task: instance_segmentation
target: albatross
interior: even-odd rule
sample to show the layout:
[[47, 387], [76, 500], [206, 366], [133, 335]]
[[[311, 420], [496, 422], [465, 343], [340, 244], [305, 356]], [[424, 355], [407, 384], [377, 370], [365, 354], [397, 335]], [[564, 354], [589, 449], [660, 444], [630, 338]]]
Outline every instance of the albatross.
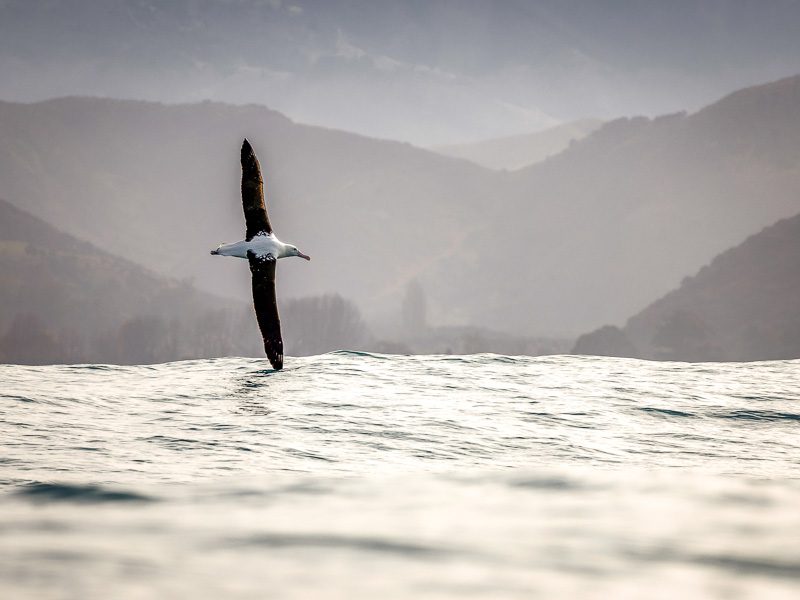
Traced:
[[309, 256], [300, 252], [296, 246], [282, 242], [274, 235], [265, 206], [262, 175], [258, 160], [249, 142], [245, 138], [241, 150], [242, 181], [241, 186], [243, 208], [246, 225], [246, 236], [243, 241], [220, 245], [210, 254], [248, 259], [251, 273], [254, 306], [267, 357], [275, 370], [280, 370], [283, 366], [283, 346], [275, 287], [277, 259], [296, 256], [310, 261]]

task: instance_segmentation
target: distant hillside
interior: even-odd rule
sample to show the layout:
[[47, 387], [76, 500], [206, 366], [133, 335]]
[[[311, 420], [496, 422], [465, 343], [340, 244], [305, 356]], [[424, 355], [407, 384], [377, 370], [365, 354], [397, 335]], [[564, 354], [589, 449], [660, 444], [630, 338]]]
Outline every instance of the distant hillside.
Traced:
[[[113, 256], [57, 230], [0, 199], [0, 362], [40, 363], [65, 362], [158, 362], [183, 358], [237, 354], [257, 354], [260, 340], [253, 330], [249, 308], [240, 304], [235, 311], [221, 309], [219, 300], [199, 293], [188, 284], [159, 277], [128, 261]], [[235, 312], [241, 317], [231, 320]]]
[[413, 147], [295, 123], [263, 107], [213, 104], [166, 106], [154, 103], [72, 98], [27, 105], [0, 102], [0, 178], [9, 201], [106, 250], [174, 278], [189, 279], [205, 291], [250, 301], [248, 277], [225, 260], [208, 257], [209, 247], [242, 237], [238, 152], [242, 137], [251, 139], [264, 166], [271, 215], [278, 235], [312, 256], [312, 262], [286, 260], [281, 263], [279, 293], [283, 299], [333, 293], [354, 300], [369, 322], [398, 312], [406, 284], [417, 279], [426, 293], [430, 326], [474, 326], [521, 336], [573, 336], [608, 323], [620, 324], [721, 252], [769, 224], [800, 211], [800, 76], [736, 92], [695, 114], [614, 120], [550, 159], [514, 172], [498, 172]]
[[[629, 356], [634, 355], [646, 358], [691, 361], [741, 361], [800, 358], [800, 219], [800, 215], [781, 221], [753, 236], [740, 245], [719, 255], [693, 277], [687, 277], [680, 286], [630, 319], [623, 330], [607, 327], [579, 338], [573, 353]], [[625, 348], [625, 344], [636, 349], [633, 353]]]
[[496, 170], [516, 170], [537, 163], [566, 149], [571, 142], [582, 139], [600, 127], [603, 122], [598, 119], [583, 119], [566, 123], [533, 133], [493, 139], [472, 143], [434, 147], [433, 150], [444, 155], [465, 159], [482, 166]]
[[[624, 119], [608, 123], [561, 154], [532, 167], [511, 173], [490, 197], [496, 209], [487, 228], [492, 234], [491, 261], [481, 272], [482, 289], [491, 290], [491, 305], [483, 309], [487, 326], [508, 323], [524, 328], [535, 322], [537, 332], [581, 333], [608, 323], [617, 325], [678, 285], [682, 278], [765, 226], [800, 212], [800, 76], [737, 92], [693, 115], [679, 114], [652, 119]], [[448, 266], [448, 277], [467, 283], [475, 278], [475, 270]]]
[[200, 289], [250, 302], [250, 282], [227, 260], [209, 257], [209, 250], [220, 242], [240, 240], [244, 234], [239, 186], [239, 149], [243, 137], [251, 139], [264, 170], [270, 215], [278, 235], [312, 256], [313, 261], [281, 261], [279, 293], [283, 299], [332, 293], [355, 299], [362, 310], [372, 314], [400, 309], [397, 294], [410, 279], [425, 273], [433, 262], [455, 258], [469, 233], [480, 227], [480, 215], [490, 209], [481, 200], [492, 172], [473, 165], [395, 142], [381, 141], [337, 131], [295, 124], [278, 113], [259, 106], [234, 106], [209, 103], [175, 106], [144, 102], [71, 98], [32, 104], [0, 103], [0, 177], [9, 200], [78, 237], [170, 277], [190, 278]]
[[294, 124], [280, 114], [260, 106], [234, 106], [209, 103], [173, 106], [142, 102], [71, 98], [29, 105], [0, 102], [0, 176], [10, 200], [72, 234], [171, 277], [191, 279], [200, 289], [250, 302], [250, 281], [224, 259], [209, 257], [209, 250], [220, 242], [240, 240], [244, 234], [239, 187], [239, 149], [243, 137], [251, 139], [264, 169], [270, 214], [278, 235], [312, 256], [311, 263], [289, 260], [281, 262], [279, 294], [284, 298], [335, 293], [357, 300], [361, 309], [395, 310], [396, 292], [433, 262], [455, 256], [468, 233], [477, 228], [476, 217], [489, 208], [479, 201], [488, 182], [485, 169], [396, 142], [380, 141], [336, 131]]

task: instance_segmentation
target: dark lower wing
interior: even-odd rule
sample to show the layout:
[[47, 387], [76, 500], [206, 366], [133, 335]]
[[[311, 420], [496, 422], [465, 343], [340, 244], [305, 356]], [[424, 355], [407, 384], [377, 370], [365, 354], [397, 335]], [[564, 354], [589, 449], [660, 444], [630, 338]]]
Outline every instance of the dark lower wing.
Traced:
[[241, 186], [243, 207], [246, 224], [246, 240], [248, 241], [258, 234], [268, 234], [272, 231], [265, 205], [262, 174], [259, 163], [249, 142], [245, 138], [241, 150], [242, 181]]
[[258, 257], [253, 252], [248, 252], [248, 257], [252, 279], [252, 286], [254, 305], [257, 318], [264, 344], [265, 353], [274, 369], [279, 370], [283, 367], [283, 348], [275, 287], [276, 261]]

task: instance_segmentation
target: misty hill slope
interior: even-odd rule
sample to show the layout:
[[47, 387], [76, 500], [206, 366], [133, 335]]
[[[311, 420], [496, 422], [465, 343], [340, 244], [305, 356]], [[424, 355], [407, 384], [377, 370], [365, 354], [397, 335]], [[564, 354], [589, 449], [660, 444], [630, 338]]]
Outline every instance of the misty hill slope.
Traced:
[[152, 362], [182, 358], [253, 351], [253, 337], [242, 331], [226, 333], [223, 326], [226, 316], [220, 313], [218, 300], [195, 291], [190, 285], [156, 276], [137, 265], [111, 255], [54, 228], [0, 199], [0, 362], [46, 363], [51, 362]]
[[692, 361], [757, 360], [791, 359], [800, 357], [800, 221], [799, 215], [781, 221], [751, 237], [738, 246], [721, 254], [692, 277], [687, 277], [678, 288], [655, 302], [629, 320], [623, 331], [594, 332], [580, 339], [575, 349], [576, 353], [617, 354], [617, 343], [611, 339], [622, 335], [636, 347], [638, 355], [647, 358]]
[[499, 293], [485, 313], [490, 316], [501, 313], [503, 322], [522, 326], [535, 321], [540, 332], [555, 331], [580, 333], [607, 323], [621, 323], [719, 254], [765, 226], [800, 212], [800, 76], [737, 92], [693, 115], [678, 114], [654, 119], [625, 119], [612, 122], [552, 159], [508, 175], [499, 196], [509, 199], [490, 227], [502, 235], [502, 258], [486, 271], [484, 286]]
[[235, 261], [209, 256], [209, 250], [222, 241], [236, 241], [245, 235], [239, 190], [241, 138], [249, 137], [263, 165], [270, 216], [280, 238], [295, 243], [314, 258], [310, 263], [283, 261], [279, 270], [279, 293], [288, 297], [341, 291], [364, 307], [381, 309], [395, 301], [396, 290], [434, 261], [455, 253], [485, 207], [479, 200], [491, 174], [478, 167], [399, 143], [380, 141], [346, 133], [295, 124], [274, 111], [254, 106], [239, 107], [209, 103], [177, 106], [140, 102], [71, 98], [31, 105], [0, 103], [0, 174], [9, 198], [69, 232], [117, 254], [176, 278], [191, 277], [200, 288], [250, 301], [249, 272]]
[[355, 301], [368, 318], [398, 310], [404, 286], [418, 278], [426, 294], [431, 325], [473, 325], [524, 335], [574, 336], [607, 323], [621, 323], [722, 252], [763, 227], [800, 210], [800, 76], [735, 93], [695, 114], [615, 120], [541, 164], [510, 173], [493, 171], [406, 145], [297, 124], [263, 107], [212, 104], [168, 106], [152, 103], [72, 98], [31, 105], [0, 103], [0, 177], [9, 199], [68, 232], [174, 278], [190, 278], [203, 289], [249, 301], [249, 275], [240, 263], [207, 254], [219, 242], [241, 239], [243, 230], [239, 192], [239, 144], [245, 135], [253, 142], [265, 172], [270, 213], [278, 235], [312, 256], [312, 262], [285, 260], [279, 268], [279, 294], [285, 297], [338, 293]]
[[535, 133], [512, 136], [481, 141], [472, 143], [434, 147], [433, 150], [444, 155], [468, 160], [476, 164], [495, 170], [517, 170], [539, 162], [566, 149], [572, 141], [582, 139], [600, 127], [603, 121], [596, 119], [581, 119], [549, 128]]

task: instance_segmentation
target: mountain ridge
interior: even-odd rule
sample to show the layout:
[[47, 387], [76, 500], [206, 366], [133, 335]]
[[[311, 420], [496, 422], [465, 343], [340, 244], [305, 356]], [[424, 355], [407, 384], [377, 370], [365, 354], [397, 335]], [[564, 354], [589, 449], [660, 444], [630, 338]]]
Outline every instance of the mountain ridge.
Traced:
[[727, 91], [793, 72], [800, 61], [800, 48], [795, 41], [800, 9], [795, 2], [754, 3], [689, 0], [668, 6], [657, 0], [626, 1], [612, 11], [602, 2], [507, 0], [501, 3], [390, 0], [378, 3], [362, 0], [267, 0], [173, 0], [168, 3], [155, 0], [49, 0], [45, 2], [6, 0], [0, 4], [0, 49], [7, 60], [0, 62], [0, 96], [23, 101], [87, 92], [95, 96], [189, 102], [202, 98], [265, 103], [301, 121], [429, 145], [507, 135], [589, 115], [607, 119], [626, 114], [656, 114], [696, 108]]
[[433, 147], [432, 150], [443, 155], [461, 158], [482, 166], [496, 170], [517, 170], [537, 163], [566, 149], [571, 142], [584, 138], [601, 126], [602, 120], [587, 118], [564, 123], [535, 132], [460, 144]]
[[[576, 335], [606, 323], [620, 323], [677, 285], [681, 279], [761, 227], [800, 211], [800, 131], [799, 76], [755, 88], [758, 109], [748, 112], [748, 103], [723, 99], [699, 113], [620, 119], [610, 122], [556, 156], [520, 171], [500, 173], [404, 144], [298, 124], [269, 109], [212, 104], [166, 105], [98, 99], [45, 105], [0, 104], [0, 176], [9, 199], [93, 243], [170, 276], [192, 277], [200, 289], [249, 301], [249, 280], [239, 269], [208, 260], [208, 249], [242, 237], [238, 152], [242, 136], [253, 142], [265, 172], [269, 210], [278, 235], [315, 257], [307, 268], [281, 263], [279, 292], [284, 298], [335, 293], [354, 299], [370, 320], [397, 312], [405, 285], [417, 278], [425, 290], [432, 325], [472, 325], [527, 335]], [[770, 134], [759, 135], [761, 122], [769, 132], [781, 126], [780, 142], [767, 153]]]

